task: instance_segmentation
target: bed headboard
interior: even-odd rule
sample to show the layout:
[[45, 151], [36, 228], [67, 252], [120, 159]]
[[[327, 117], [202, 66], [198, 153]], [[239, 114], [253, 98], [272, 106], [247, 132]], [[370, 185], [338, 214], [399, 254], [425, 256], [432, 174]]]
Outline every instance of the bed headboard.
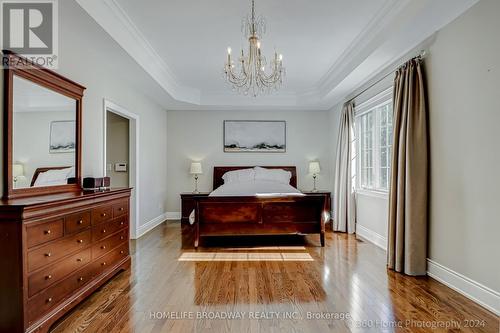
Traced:
[[[71, 167], [67, 166], [62, 166], [60, 167], [43, 167], [37, 168], [34, 172], [31, 182], [31, 185], [29, 186], [33, 187], [40, 173], [42, 173], [51, 170], [57, 170], [69, 168]], [[76, 183], [76, 179], [74, 178], [68, 178], [68, 184]]]
[[[253, 168], [255, 166], [227, 166], [223, 167], [219, 166], [215, 166], [213, 174], [213, 188], [214, 190], [225, 183], [222, 177], [226, 172], [231, 171], [243, 169]], [[282, 169], [291, 172], [292, 176], [290, 180], [290, 185], [296, 188], [297, 186], [297, 174], [295, 166], [262, 166], [262, 168], [275, 169]]]

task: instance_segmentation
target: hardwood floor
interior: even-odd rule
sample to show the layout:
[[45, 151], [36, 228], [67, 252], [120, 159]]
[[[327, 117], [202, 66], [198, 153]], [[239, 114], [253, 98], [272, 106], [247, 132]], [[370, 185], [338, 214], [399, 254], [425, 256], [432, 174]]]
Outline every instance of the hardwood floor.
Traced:
[[[326, 248], [320, 248], [318, 236], [257, 238], [264, 248], [217, 248], [218, 239], [213, 239], [197, 251], [188, 248], [182, 249], [180, 223], [169, 223], [161, 225], [131, 245], [134, 250], [132, 270], [121, 273], [65, 317], [54, 327], [53, 332], [271, 332], [425, 332], [431, 331], [472, 332], [499, 332], [499, 318], [495, 315], [438, 282], [427, 277], [415, 278], [399, 275], [385, 269], [385, 252], [369, 243], [356, 240], [354, 236], [327, 232]], [[256, 238], [233, 238], [229, 246], [255, 245]], [[178, 261], [184, 252], [189, 260], [195, 260], [198, 253], [200, 261]], [[313, 261], [294, 261], [308, 255], [312, 256]], [[233, 260], [220, 262], [226, 256]], [[231, 315], [236, 319], [224, 319]]]

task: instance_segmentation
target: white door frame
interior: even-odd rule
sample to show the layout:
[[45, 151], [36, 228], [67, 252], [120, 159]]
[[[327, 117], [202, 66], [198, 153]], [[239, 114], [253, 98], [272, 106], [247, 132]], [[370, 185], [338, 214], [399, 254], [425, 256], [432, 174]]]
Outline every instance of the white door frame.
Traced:
[[103, 109], [103, 122], [104, 126], [103, 131], [104, 135], [103, 142], [103, 175], [107, 175], [107, 154], [106, 150], [107, 138], [107, 112], [111, 112], [129, 120], [129, 165], [133, 165], [133, 169], [129, 167], [129, 186], [133, 188], [131, 197], [130, 232], [130, 237], [133, 239], [137, 239], [139, 226], [139, 176], [139, 159], [140, 153], [139, 136], [140, 120], [139, 115], [135, 114], [120, 106], [104, 98]]

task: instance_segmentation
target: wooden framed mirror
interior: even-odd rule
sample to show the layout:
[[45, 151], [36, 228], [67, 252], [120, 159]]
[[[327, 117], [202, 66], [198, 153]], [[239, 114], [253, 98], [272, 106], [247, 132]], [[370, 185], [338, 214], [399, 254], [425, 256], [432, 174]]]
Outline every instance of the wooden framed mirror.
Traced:
[[81, 156], [82, 102], [84, 87], [52, 71], [36, 65], [24, 58], [9, 51], [3, 51], [4, 81], [4, 197], [9, 199], [37, 195], [81, 190]]

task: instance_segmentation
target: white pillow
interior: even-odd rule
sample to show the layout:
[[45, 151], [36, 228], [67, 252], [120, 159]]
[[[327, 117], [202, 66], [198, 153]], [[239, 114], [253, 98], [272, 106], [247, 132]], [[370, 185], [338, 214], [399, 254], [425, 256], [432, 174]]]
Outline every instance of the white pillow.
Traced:
[[252, 167], [251, 169], [243, 169], [232, 171], [227, 172], [222, 176], [222, 180], [223, 178], [225, 184], [230, 183], [242, 182], [249, 181], [254, 181], [255, 179], [255, 171]]
[[281, 169], [268, 169], [260, 167], [255, 167], [255, 180], [273, 181], [276, 182], [286, 184], [290, 184], [291, 176], [292, 178], [292, 172]]
[[67, 179], [74, 176], [74, 168], [70, 166], [70, 168], [50, 170], [43, 172], [38, 175], [34, 185], [35, 187], [39, 186], [54, 185], [63, 185], [67, 184]]

